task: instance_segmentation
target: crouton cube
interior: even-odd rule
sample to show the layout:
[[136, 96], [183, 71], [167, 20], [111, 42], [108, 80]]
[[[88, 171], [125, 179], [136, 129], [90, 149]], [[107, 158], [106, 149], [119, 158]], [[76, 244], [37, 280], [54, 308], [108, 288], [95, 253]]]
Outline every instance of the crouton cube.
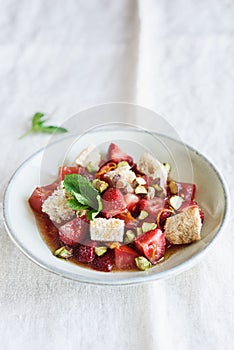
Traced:
[[123, 241], [124, 231], [124, 221], [119, 219], [112, 218], [108, 219], [102, 218], [95, 218], [94, 220], [90, 221], [90, 235], [92, 240], [103, 241], [117, 241], [121, 242]]
[[180, 213], [170, 217], [166, 219], [165, 229], [164, 233], [167, 240], [172, 244], [187, 244], [196, 241], [200, 240], [201, 234], [200, 236], [202, 224], [198, 207], [192, 207], [187, 209]]

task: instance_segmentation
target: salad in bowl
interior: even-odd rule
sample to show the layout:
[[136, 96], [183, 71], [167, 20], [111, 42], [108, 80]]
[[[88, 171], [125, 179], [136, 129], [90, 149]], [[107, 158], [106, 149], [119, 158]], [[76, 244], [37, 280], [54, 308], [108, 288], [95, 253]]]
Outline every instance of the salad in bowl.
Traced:
[[169, 163], [163, 163], [147, 152], [143, 153], [137, 162], [115, 143], [110, 143], [105, 155], [101, 154], [96, 146], [92, 144], [85, 148], [76, 158], [73, 165], [59, 167], [57, 179], [51, 184], [35, 188], [29, 199], [29, 203], [35, 216], [41, 235], [50, 248], [54, 256], [88, 268], [104, 272], [117, 271], [145, 271], [158, 264], [163, 264], [169, 256], [183, 247], [201, 239], [201, 232], [204, 219], [204, 214], [196, 199], [196, 184], [176, 181], [171, 176], [171, 167]]

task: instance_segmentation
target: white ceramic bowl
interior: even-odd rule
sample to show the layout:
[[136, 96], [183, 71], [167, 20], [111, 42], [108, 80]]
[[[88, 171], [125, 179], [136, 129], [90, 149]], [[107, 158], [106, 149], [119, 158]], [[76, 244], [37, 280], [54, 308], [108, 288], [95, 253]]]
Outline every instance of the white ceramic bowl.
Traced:
[[[213, 164], [194, 149], [168, 137], [156, 134], [152, 135], [146, 132], [128, 128], [121, 130], [99, 130], [88, 133], [79, 138], [72, 136], [67, 137], [34, 154], [20, 166], [11, 179], [6, 190], [4, 200], [4, 219], [10, 237], [13, 241], [25, 255], [40, 266], [61, 276], [82, 282], [95, 284], [110, 285], [117, 285], [136, 284], [161, 279], [183, 271], [196, 263], [213, 244], [222, 231], [227, 220], [229, 209], [229, 201], [228, 190], [222, 177]], [[193, 181], [197, 186], [197, 192], [196, 199], [205, 213], [205, 219], [202, 230], [202, 239], [195, 243], [185, 246], [170, 256], [170, 258], [146, 271], [124, 272], [112, 272], [108, 273], [91, 270], [54, 257], [50, 250], [41, 237], [35, 222], [34, 216], [27, 201], [34, 188], [41, 184], [51, 183], [56, 177], [58, 167], [65, 162], [72, 162], [77, 154], [89, 144], [94, 143], [104, 151], [111, 140], [121, 145], [124, 150], [130, 154], [137, 160], [141, 152], [146, 149], [153, 153], [163, 162], [169, 162], [172, 166], [172, 177], [179, 181]]]

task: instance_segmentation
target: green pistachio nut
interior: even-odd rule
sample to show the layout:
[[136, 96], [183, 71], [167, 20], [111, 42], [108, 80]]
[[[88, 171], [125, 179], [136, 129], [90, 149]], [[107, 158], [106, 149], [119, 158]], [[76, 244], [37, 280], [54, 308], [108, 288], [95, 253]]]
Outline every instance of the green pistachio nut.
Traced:
[[107, 247], [102, 246], [100, 247], [95, 247], [94, 249], [95, 253], [97, 256], [101, 256], [106, 253], [107, 249]]
[[148, 218], [148, 214], [149, 215], [147, 211], [143, 210], [142, 210], [139, 215], [138, 218], [140, 220], [144, 220], [147, 216]]
[[72, 257], [73, 255], [73, 250], [74, 249], [70, 248], [69, 249], [64, 246], [63, 246], [59, 248], [53, 253], [56, 257], [57, 257], [66, 259]]
[[96, 179], [94, 180], [93, 181], [93, 186], [101, 193], [105, 191], [108, 187], [109, 186], [107, 182], [97, 179]]
[[152, 230], [156, 229], [157, 226], [156, 223], [144, 222], [142, 225], [142, 229], [143, 233], [145, 233]]
[[127, 244], [132, 243], [135, 238], [135, 235], [133, 231], [131, 230], [127, 230], [125, 234], [124, 243]]
[[144, 271], [150, 268], [151, 268], [152, 265], [149, 260], [148, 261], [145, 257], [141, 256], [138, 256], [140, 257], [136, 257], [135, 260], [136, 265], [139, 270]]

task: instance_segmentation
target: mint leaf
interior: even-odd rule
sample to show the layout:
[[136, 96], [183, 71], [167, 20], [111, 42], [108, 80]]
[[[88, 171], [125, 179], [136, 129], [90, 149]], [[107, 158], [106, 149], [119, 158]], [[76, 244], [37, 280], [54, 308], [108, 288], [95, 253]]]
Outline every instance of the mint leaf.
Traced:
[[63, 183], [65, 190], [73, 195], [75, 193], [80, 193], [79, 184], [79, 179], [78, 174], [69, 174], [64, 177], [64, 183]]
[[68, 130], [62, 127], [52, 126], [47, 126], [43, 124], [46, 122], [45, 115], [44, 113], [38, 112], [36, 113], [35, 113], [32, 119], [32, 122], [31, 129], [20, 137], [20, 139], [32, 133], [37, 133], [37, 132], [53, 134], [51, 133], [64, 133], [68, 131]]
[[83, 205], [89, 206], [89, 201], [82, 195], [78, 193], [74, 192], [73, 194], [77, 201]]
[[99, 197], [100, 197], [99, 193], [90, 181], [84, 177], [80, 176], [83, 177], [79, 179], [79, 184], [80, 194], [85, 198], [86, 198], [88, 203], [90, 207], [99, 211], [100, 205], [98, 198]]
[[98, 191], [89, 180], [85, 177], [79, 174], [69, 174], [64, 177], [64, 187], [66, 191], [72, 195], [72, 199], [67, 200], [70, 207], [73, 206], [74, 210], [78, 210], [87, 209], [87, 216], [91, 221], [102, 209], [102, 204], [101, 197]]
[[89, 207], [81, 204], [75, 199], [73, 197], [72, 199], [68, 199], [67, 201], [67, 205], [72, 209], [76, 211], [82, 211], [88, 209], [89, 209]]
[[53, 126], [42, 126], [44, 127], [40, 127], [39, 131], [38, 129], [39, 132], [52, 134], [53, 133], [63, 133], [67, 132], [67, 129], [61, 127]]
[[89, 210], [91, 211], [87, 211], [86, 215], [88, 219], [92, 221], [97, 215], [99, 212], [95, 210]]

